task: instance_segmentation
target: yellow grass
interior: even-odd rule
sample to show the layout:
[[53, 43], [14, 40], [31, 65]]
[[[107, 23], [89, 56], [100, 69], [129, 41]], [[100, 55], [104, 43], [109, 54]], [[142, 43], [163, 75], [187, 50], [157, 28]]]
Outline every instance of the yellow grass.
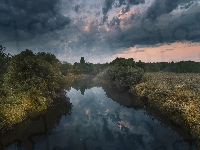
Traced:
[[156, 108], [175, 122], [184, 126], [186, 130], [190, 133], [193, 139], [200, 141], [200, 74], [190, 73], [184, 73], [180, 74], [172, 73], [147, 73], [144, 77], [142, 82], [135, 87], [136, 91], [139, 95], [143, 97], [147, 97], [149, 105]]
[[24, 120], [27, 116], [28, 115], [32, 113], [37, 113], [42, 111], [46, 109], [49, 106], [46, 104], [51, 103], [47, 99], [41, 96], [38, 96], [36, 101], [26, 93], [20, 93], [19, 95], [7, 97], [8, 101], [8, 103], [6, 103], [0, 104], [0, 117], [1, 115], [0, 129], [6, 127], [6, 128], [10, 127], [15, 124], [19, 123]]

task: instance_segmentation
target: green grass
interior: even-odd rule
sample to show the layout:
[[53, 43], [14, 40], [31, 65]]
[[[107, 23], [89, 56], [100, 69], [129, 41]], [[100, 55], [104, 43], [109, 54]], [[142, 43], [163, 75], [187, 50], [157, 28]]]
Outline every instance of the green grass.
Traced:
[[155, 108], [167, 116], [176, 123], [182, 125], [189, 133], [193, 139], [197, 141], [198, 147], [200, 147], [200, 90], [200, 74], [194, 73], [179, 73], [181, 74], [173, 73], [146, 73], [143, 78], [142, 82], [135, 87], [136, 92], [142, 97], [148, 98], [149, 105]]
[[50, 106], [54, 99], [60, 97], [64, 92], [64, 78], [60, 70], [60, 63], [58, 59], [54, 55], [47, 53], [40, 53], [34, 54], [31, 50], [26, 50], [17, 55], [13, 56], [9, 61], [7, 68], [4, 74], [1, 74], [1, 78], [0, 82], [1, 86], [0, 91], [0, 129], [5, 129], [9, 128], [18, 123], [22, 121], [29, 115], [33, 114], [38, 113], [45, 110]]

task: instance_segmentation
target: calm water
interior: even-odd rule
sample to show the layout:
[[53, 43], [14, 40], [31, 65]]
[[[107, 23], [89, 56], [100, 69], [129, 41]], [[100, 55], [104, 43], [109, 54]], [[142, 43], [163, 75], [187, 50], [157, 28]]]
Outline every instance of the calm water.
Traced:
[[[5, 134], [1, 138], [1, 142], [2, 148], [13, 150], [15, 149], [58, 150], [174, 150], [186, 150], [193, 149], [189, 143], [182, 138], [179, 134], [171, 130], [171, 128], [165, 125], [161, 125], [160, 121], [149, 115], [145, 110], [141, 108], [135, 103], [133, 104], [128, 95], [116, 93], [113, 90], [105, 92], [103, 88], [98, 87], [94, 87], [90, 89], [80, 91], [72, 88], [68, 91], [67, 95], [70, 99], [70, 105], [68, 99], [64, 99], [60, 102], [57, 102], [49, 111], [38, 117], [32, 118], [17, 126], [16, 129]], [[112, 97], [112, 99], [107, 97]]]

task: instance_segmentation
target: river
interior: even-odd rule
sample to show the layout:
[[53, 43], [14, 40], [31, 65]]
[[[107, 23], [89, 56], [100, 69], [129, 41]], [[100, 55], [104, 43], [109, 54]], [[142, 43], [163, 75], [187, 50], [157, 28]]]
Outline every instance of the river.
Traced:
[[180, 127], [164, 119], [164, 116], [160, 116], [150, 112], [138, 99], [137, 96], [131, 96], [125, 93], [118, 93], [109, 88], [101, 87], [79, 88], [79, 90], [72, 87], [66, 93], [67, 98], [58, 99], [49, 110], [38, 116], [32, 117], [26, 120], [22, 123], [18, 125], [12, 130], [1, 135], [1, 149], [12, 150], [20, 149], [21, 150], [27, 149], [44, 150], [194, 150], [192, 143], [187, 137]]

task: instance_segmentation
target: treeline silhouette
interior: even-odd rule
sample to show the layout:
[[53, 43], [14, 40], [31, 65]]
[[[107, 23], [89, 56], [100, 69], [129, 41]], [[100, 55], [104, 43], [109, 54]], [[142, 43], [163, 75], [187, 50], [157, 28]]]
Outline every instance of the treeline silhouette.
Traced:
[[183, 73], [200, 73], [200, 62], [190, 61], [189, 59], [189, 61], [171, 62], [163, 62], [149, 63], [145, 63], [141, 61], [139, 61], [135, 63], [137, 67], [143, 68], [142, 69], [146, 72], [157, 72], [161, 71], [166, 72]]
[[102, 64], [98, 63], [96, 64], [90, 63], [85, 61], [84, 57], [81, 57], [80, 62], [75, 62], [72, 66], [72, 64], [65, 61], [62, 62], [61, 69], [62, 74], [66, 76], [67, 75], [70, 73], [77, 74], [86, 74], [95, 75], [99, 73], [103, 70], [109, 66], [109, 64], [107, 63]]
[[83, 56], [80, 61], [81, 62], [75, 62], [73, 65], [64, 61], [62, 64], [61, 70], [64, 75], [67, 75], [68, 73], [81, 74], [81, 73], [86, 74], [91, 74], [96, 75], [102, 71], [103, 70], [110, 66], [121, 66], [138, 67], [144, 70], [144, 72], [161, 72], [159, 71], [165, 72], [184, 73], [200, 73], [200, 62], [190, 61], [192, 60], [187, 61], [173, 62], [153, 62], [147, 63], [143, 62], [140, 60], [137, 62], [135, 62], [133, 58], [126, 59], [124, 58], [117, 58], [111, 62], [109, 63], [99, 64], [101, 63], [96, 64], [90, 63], [85, 61], [84, 58]]

